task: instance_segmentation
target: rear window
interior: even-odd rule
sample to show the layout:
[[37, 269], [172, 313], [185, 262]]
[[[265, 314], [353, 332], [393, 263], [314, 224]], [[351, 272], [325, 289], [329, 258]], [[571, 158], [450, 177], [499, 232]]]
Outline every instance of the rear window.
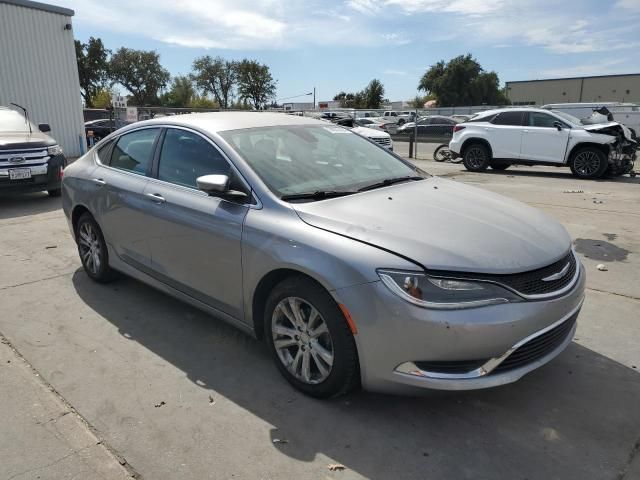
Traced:
[[523, 118], [523, 111], [508, 111], [499, 113], [491, 122], [492, 123], [498, 125], [521, 126]]
[[479, 114], [465, 121], [470, 122], [491, 122], [492, 119], [495, 118], [496, 114], [491, 114], [487, 115], [481, 114]]

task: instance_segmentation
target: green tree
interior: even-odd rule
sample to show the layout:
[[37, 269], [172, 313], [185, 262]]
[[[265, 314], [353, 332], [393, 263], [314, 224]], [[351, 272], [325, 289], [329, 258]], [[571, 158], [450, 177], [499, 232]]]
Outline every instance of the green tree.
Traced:
[[202, 96], [195, 94], [187, 106], [191, 108], [219, 109], [221, 107], [217, 101], [207, 97], [208, 96]]
[[95, 106], [92, 100], [100, 90], [105, 88], [108, 84], [109, 76], [108, 66], [109, 66], [108, 58], [110, 51], [104, 48], [102, 40], [98, 38], [90, 37], [86, 44], [75, 39], [75, 49], [81, 92], [80, 92], [86, 107], [91, 108]]
[[172, 82], [169, 90], [161, 96], [161, 102], [163, 106], [174, 107], [185, 107], [189, 105], [196, 94], [191, 78], [184, 76], [175, 76]]
[[232, 100], [234, 87], [235, 87], [238, 75], [238, 67], [236, 62], [226, 60], [221, 57], [202, 56], [194, 60], [192, 77], [196, 84], [203, 92], [212, 94], [222, 108], [228, 108]]
[[273, 78], [267, 65], [263, 65], [253, 60], [244, 59], [237, 64], [238, 93], [241, 100], [246, 100], [250, 101], [255, 109], [263, 108], [268, 102], [268, 101], [274, 97], [276, 89], [276, 82]]
[[364, 99], [365, 107], [363, 108], [379, 109], [384, 101], [384, 87], [381, 82], [377, 79], [372, 79], [362, 93]]
[[154, 51], [135, 50], [122, 47], [112, 56], [109, 65], [109, 70], [112, 81], [119, 83], [131, 93], [133, 101], [136, 106], [155, 105], [159, 104], [158, 92], [167, 85], [170, 79], [170, 73], [159, 63], [159, 54]]
[[441, 61], [430, 67], [421, 79], [418, 88], [437, 98], [439, 106], [459, 106], [487, 104], [492, 105], [501, 105], [509, 103], [499, 85], [499, 80], [496, 72], [485, 72], [477, 61], [470, 54], [457, 56], [448, 62]]
[[99, 108], [106, 109], [112, 105], [112, 101], [113, 91], [107, 88], [102, 88], [97, 90], [95, 94], [91, 97], [90, 97], [92, 108]]

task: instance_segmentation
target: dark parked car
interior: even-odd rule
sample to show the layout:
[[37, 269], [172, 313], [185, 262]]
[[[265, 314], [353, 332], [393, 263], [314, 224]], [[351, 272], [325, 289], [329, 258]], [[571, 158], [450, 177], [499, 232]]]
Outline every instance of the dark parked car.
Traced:
[[99, 119], [85, 122], [85, 133], [89, 138], [89, 131], [92, 131], [95, 142], [96, 142], [122, 127], [127, 125], [130, 123], [117, 119], [112, 120], [108, 119]]
[[[418, 137], [452, 138], [453, 128], [457, 123], [456, 121], [448, 117], [434, 115], [419, 118], [417, 124], [418, 126], [417, 131]], [[398, 128], [397, 132], [398, 134], [413, 135], [415, 123], [409, 122]]]
[[9, 192], [23, 192], [46, 191], [52, 196], [59, 196], [61, 191], [61, 182], [63, 169], [66, 165], [66, 159], [61, 148], [54, 139], [45, 134], [51, 130], [48, 124], [33, 125], [27, 118], [17, 111], [4, 107], [0, 107], [0, 193]]

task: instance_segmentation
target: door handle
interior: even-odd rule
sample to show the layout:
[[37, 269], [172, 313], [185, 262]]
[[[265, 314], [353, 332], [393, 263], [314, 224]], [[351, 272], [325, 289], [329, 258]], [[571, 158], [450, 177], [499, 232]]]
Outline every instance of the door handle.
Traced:
[[93, 178], [92, 180], [97, 186], [101, 187], [106, 185], [106, 181], [105, 181], [101, 178]]
[[164, 197], [157, 193], [147, 193], [146, 196], [156, 203], [160, 204], [165, 202], [166, 201]]

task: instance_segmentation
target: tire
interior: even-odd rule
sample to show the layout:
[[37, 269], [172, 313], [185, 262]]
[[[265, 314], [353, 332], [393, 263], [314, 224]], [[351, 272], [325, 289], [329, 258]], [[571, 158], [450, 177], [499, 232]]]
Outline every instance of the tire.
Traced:
[[576, 177], [586, 179], [595, 179], [603, 177], [608, 167], [607, 157], [605, 155], [601, 150], [593, 147], [583, 147], [574, 152], [569, 163], [570, 168], [572, 172]]
[[47, 191], [48, 195], [52, 197], [60, 197], [61, 195], [61, 190], [59, 187], [58, 189], [54, 189], [50, 190]]
[[492, 163], [491, 166], [492, 170], [502, 171], [508, 169], [510, 166], [510, 164], [506, 163]]
[[433, 154], [433, 157], [434, 161], [439, 162], [443, 162], [447, 161], [451, 159], [451, 155], [449, 150], [448, 145], [441, 145], [436, 148], [436, 149]]
[[473, 172], [478, 172], [486, 170], [490, 166], [491, 160], [491, 156], [487, 147], [481, 143], [473, 143], [466, 147], [463, 153], [463, 162], [466, 169]]
[[[360, 380], [358, 358], [355, 342], [347, 321], [339, 307], [325, 289], [307, 277], [301, 276], [292, 276], [278, 284], [271, 292], [265, 306], [264, 323], [265, 340], [279, 370], [288, 382], [303, 393], [316, 398], [327, 398], [340, 396], [358, 387]], [[308, 366], [305, 376], [305, 362]], [[314, 308], [318, 315], [313, 314]]]
[[108, 249], [101, 230], [94, 218], [89, 213], [85, 213], [80, 216], [75, 228], [78, 250], [83, 267], [88, 276], [93, 280], [100, 283], [106, 283], [114, 280], [117, 276], [117, 272], [110, 268], [108, 258]]
[[405, 124], [405, 120], [404, 119], [400, 119], [399, 121], [398, 119], [397, 125], [400, 126], [404, 125]]

